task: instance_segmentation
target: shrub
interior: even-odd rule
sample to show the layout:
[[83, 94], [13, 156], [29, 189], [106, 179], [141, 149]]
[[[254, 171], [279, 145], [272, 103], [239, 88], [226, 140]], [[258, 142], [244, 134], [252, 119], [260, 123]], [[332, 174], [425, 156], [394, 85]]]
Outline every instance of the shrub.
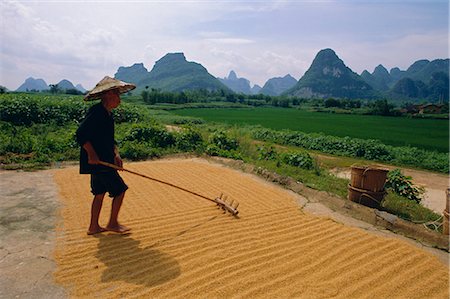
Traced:
[[239, 144], [237, 140], [233, 138], [229, 137], [222, 131], [215, 131], [212, 135], [210, 139], [210, 144], [211, 144], [222, 150], [230, 151], [231, 150], [235, 150], [238, 148]]
[[282, 154], [281, 158], [283, 162], [289, 165], [302, 168], [305, 169], [312, 169], [314, 166], [314, 161], [312, 157], [307, 152], [303, 151], [296, 151], [298, 152], [293, 152]]
[[205, 123], [205, 121], [201, 119], [197, 118], [187, 117], [179, 117], [174, 120], [173, 123], [178, 125], [185, 124], [201, 124]]
[[420, 204], [422, 194], [424, 193], [424, 189], [420, 187], [414, 186], [411, 180], [411, 177], [403, 175], [400, 169], [394, 169], [388, 173], [387, 179], [385, 187], [392, 190], [394, 192], [399, 195], [415, 201]]
[[27, 134], [17, 134], [19, 135], [12, 136], [3, 141], [0, 149], [0, 153], [3, 154], [7, 153], [24, 154], [28, 154], [33, 152], [33, 149], [35, 145], [35, 141], [33, 137], [31, 135]]
[[258, 150], [258, 160], [275, 160], [278, 158], [278, 154], [275, 149], [272, 145], [268, 146], [264, 145], [259, 147], [258, 146], [257, 152]]
[[128, 103], [124, 103], [112, 111], [113, 114], [115, 122], [118, 123], [128, 122], [135, 123], [143, 119], [142, 113], [138, 110], [138, 108], [132, 105], [126, 104]]
[[175, 145], [175, 136], [163, 128], [159, 126], [155, 125], [136, 125], [130, 130], [124, 139], [124, 141], [134, 141], [150, 143], [151, 146], [165, 148]]
[[132, 142], [126, 142], [122, 145], [120, 149], [121, 155], [124, 158], [129, 159], [135, 161], [140, 160], [144, 160], [149, 158], [158, 157], [160, 156], [160, 152], [149, 144], [144, 142], [134, 141]]
[[220, 148], [216, 145], [212, 144], [210, 144], [206, 147], [205, 152], [205, 153], [211, 156], [217, 156], [229, 158], [238, 160], [242, 160], [242, 156], [238, 151], [234, 150], [225, 150]]
[[202, 144], [203, 146], [203, 141], [202, 137], [199, 132], [196, 131], [191, 128], [189, 128], [176, 135], [176, 147], [181, 150], [184, 151], [193, 151], [200, 147]]

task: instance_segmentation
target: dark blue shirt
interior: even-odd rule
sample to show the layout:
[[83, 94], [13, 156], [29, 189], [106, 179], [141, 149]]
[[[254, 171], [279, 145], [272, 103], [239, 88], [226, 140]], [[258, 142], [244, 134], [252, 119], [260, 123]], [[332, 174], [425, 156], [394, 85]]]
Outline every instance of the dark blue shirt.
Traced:
[[93, 165], [88, 163], [88, 158], [87, 153], [83, 146], [87, 141], [91, 143], [97, 155], [101, 161], [108, 162], [114, 164], [114, 159], [115, 155], [114, 150], [115, 145], [114, 134], [114, 117], [105, 108], [100, 102], [90, 108], [84, 120], [80, 124], [76, 132], [76, 138], [81, 147], [80, 156], [80, 174], [91, 174], [106, 171], [110, 171], [111, 169], [107, 167], [99, 165]]

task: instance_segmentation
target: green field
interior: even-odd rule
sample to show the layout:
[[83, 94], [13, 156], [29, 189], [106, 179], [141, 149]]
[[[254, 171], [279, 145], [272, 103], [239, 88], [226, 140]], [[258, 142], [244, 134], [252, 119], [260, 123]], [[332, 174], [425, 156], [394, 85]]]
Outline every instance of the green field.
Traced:
[[388, 145], [401, 146], [411, 146], [445, 153], [449, 152], [449, 121], [440, 119], [423, 119], [399, 117], [392, 117], [361, 115], [340, 114], [311, 112], [303, 110], [280, 108], [256, 108], [252, 109], [186, 109], [173, 111], [172, 113], [184, 116], [191, 116], [201, 118], [207, 121], [232, 124], [260, 125], [267, 128], [278, 130], [287, 129], [309, 133], [320, 132], [329, 135], [343, 137], [347, 136], [355, 138], [370, 139], [376, 139]]

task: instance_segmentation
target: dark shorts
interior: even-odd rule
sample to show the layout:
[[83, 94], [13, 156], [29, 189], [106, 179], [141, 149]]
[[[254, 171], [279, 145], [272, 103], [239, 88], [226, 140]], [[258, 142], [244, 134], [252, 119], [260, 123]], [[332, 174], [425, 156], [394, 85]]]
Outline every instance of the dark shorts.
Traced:
[[107, 172], [103, 172], [95, 174], [91, 174], [91, 192], [95, 195], [103, 194], [109, 191], [109, 196], [114, 197], [126, 191], [128, 187], [120, 176], [117, 171], [109, 171]]

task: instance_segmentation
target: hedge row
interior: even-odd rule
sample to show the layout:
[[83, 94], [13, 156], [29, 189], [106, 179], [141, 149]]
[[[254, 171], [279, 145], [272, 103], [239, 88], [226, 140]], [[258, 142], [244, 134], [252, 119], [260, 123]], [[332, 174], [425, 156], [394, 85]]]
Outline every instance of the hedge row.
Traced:
[[301, 132], [285, 130], [286, 131], [278, 131], [267, 129], [261, 129], [257, 128], [252, 130], [252, 134], [253, 138], [285, 145], [291, 145], [335, 155], [355, 157], [384, 162], [388, 162], [392, 164], [408, 165], [425, 169], [448, 173], [449, 169], [449, 155], [445, 153], [441, 153], [429, 151], [412, 147], [396, 147], [383, 144], [376, 140], [369, 140], [346, 137], [338, 137], [325, 135], [314, 133], [309, 134]]
[[[87, 110], [94, 104], [85, 102], [79, 97], [69, 97], [59, 98], [44, 96], [11, 95], [7, 96], [3, 95], [0, 99], [0, 120], [9, 122], [15, 125], [24, 125], [28, 126], [32, 124], [53, 123], [60, 125], [70, 122], [79, 122], [85, 117]], [[131, 105], [124, 103], [113, 111], [114, 116], [117, 123], [126, 122], [136, 122], [142, 119], [142, 115], [139, 110]]]

